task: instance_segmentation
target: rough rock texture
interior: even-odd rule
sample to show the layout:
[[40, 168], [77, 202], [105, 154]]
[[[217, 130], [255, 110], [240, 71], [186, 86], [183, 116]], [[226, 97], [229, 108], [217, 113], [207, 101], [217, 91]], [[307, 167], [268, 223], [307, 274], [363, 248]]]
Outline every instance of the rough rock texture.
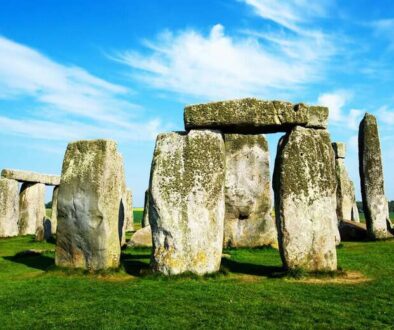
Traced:
[[131, 238], [128, 244], [131, 247], [152, 247], [152, 235], [151, 228], [149, 225], [136, 231]]
[[93, 140], [89, 141], [79, 141], [69, 144], [64, 159], [61, 180], [58, 196], [58, 224], [57, 229], [56, 266], [87, 269], [91, 271], [118, 267], [120, 256], [120, 244], [123, 238], [125, 211], [122, 199], [126, 190], [123, 160], [117, 149], [116, 142], [108, 140]]
[[333, 142], [332, 144], [334, 151], [336, 159], [340, 158], [344, 158], [343, 159], [346, 157], [346, 147], [345, 143], [339, 142]]
[[223, 241], [224, 212], [225, 208], [224, 197], [225, 153], [224, 141], [220, 133], [206, 130], [204, 131], [192, 131], [187, 134], [183, 133], [172, 133], [160, 134], [157, 139], [152, 164], [150, 184], [149, 219], [152, 228], [153, 244], [152, 266], [154, 270], [169, 275], [190, 272], [198, 274], [204, 274], [218, 271], [220, 266]]
[[339, 229], [342, 241], [357, 241], [364, 240], [368, 237], [367, 232], [367, 230], [365, 224], [346, 221], [343, 220], [339, 222]]
[[276, 216], [280, 251], [284, 265], [287, 269], [302, 268], [310, 271], [337, 270], [337, 261], [335, 245], [338, 232], [336, 210], [336, 191], [335, 158], [329, 135], [326, 130], [317, 130], [300, 127], [296, 127], [293, 131], [281, 139], [279, 143], [274, 175], [274, 187], [276, 206]]
[[18, 221], [19, 231], [20, 235], [35, 234], [37, 240], [44, 240], [44, 224], [46, 215], [45, 204], [45, 185], [40, 183], [33, 184], [31, 183], [23, 183], [21, 189], [20, 193], [19, 206], [19, 223]]
[[125, 231], [134, 231], [134, 226], [133, 207], [133, 200], [132, 193], [130, 190], [126, 190], [125, 197]]
[[304, 104], [298, 104], [294, 105], [288, 102], [276, 101], [265, 101], [252, 98], [244, 98], [246, 99], [233, 100], [186, 106], [184, 112], [184, 120], [186, 129], [218, 129], [224, 132], [231, 133], [264, 133], [288, 131], [295, 126], [298, 125], [309, 127], [326, 128], [328, 119], [328, 108], [316, 106], [308, 106]]
[[50, 224], [51, 222], [51, 233], [52, 235], [56, 234], [57, 226], [57, 209], [58, 191], [59, 187], [57, 186], [56, 186], [53, 191], [52, 200], [52, 210]]
[[361, 183], [361, 189], [363, 201], [363, 206], [369, 237], [372, 239], [383, 239], [390, 236], [388, 230], [390, 222], [389, 218], [388, 203], [384, 191], [384, 183], [380, 143], [376, 118], [374, 116], [367, 113], [364, 117], [360, 124], [359, 135], [359, 167]]
[[0, 178], [0, 237], [10, 237], [18, 235], [18, 229], [19, 207], [19, 187], [17, 181], [4, 178]]
[[277, 234], [275, 222], [271, 214], [272, 208], [268, 145], [264, 136], [260, 135], [252, 135], [226, 134], [224, 138], [225, 142], [226, 158], [225, 199], [226, 206], [225, 213], [224, 236], [224, 247], [254, 247], [272, 245], [277, 245]]
[[359, 212], [358, 210], [357, 203], [355, 202], [352, 207], [352, 218], [351, 216], [352, 221], [359, 222], [360, 222]]
[[150, 194], [149, 196], [149, 191], [148, 188], [145, 192], [144, 207], [142, 221], [141, 225], [142, 227], [143, 228], [150, 225], [149, 222], [149, 202]]
[[47, 185], [52, 185], [56, 186], [60, 184], [60, 176], [44, 174], [28, 171], [19, 170], [11, 169], [3, 169], [1, 173], [1, 176], [5, 178], [12, 179], [22, 182], [37, 183], [41, 183]]

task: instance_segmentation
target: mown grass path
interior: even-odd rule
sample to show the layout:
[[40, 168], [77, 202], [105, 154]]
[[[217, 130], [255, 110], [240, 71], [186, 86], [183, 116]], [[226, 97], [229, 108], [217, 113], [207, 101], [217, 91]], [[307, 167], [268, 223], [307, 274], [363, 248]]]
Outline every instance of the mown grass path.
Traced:
[[[83, 329], [217, 329], [276, 329], [389, 329], [394, 327], [394, 241], [376, 242], [345, 243], [338, 250], [339, 265], [349, 274], [355, 273], [359, 275], [353, 282], [340, 279], [298, 280], [281, 277], [281, 262], [277, 251], [272, 249], [253, 249], [227, 250], [223, 263], [227, 273], [205, 278], [182, 277], [169, 279], [150, 275], [140, 275], [147, 273], [150, 249], [125, 249], [122, 259], [123, 267], [119, 272], [99, 275], [88, 275], [80, 273], [66, 273], [54, 267], [54, 245], [49, 243], [38, 243], [28, 236], [0, 240], [0, 329], [62, 329], [66, 328]], [[29, 253], [20, 253], [27, 250], [35, 250]]]

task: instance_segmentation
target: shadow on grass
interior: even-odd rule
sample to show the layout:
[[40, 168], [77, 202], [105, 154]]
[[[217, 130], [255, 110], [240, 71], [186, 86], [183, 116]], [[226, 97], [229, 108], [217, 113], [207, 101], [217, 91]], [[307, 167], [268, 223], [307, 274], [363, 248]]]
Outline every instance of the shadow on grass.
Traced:
[[28, 267], [45, 271], [50, 268], [54, 266], [54, 259], [55, 258], [43, 255], [43, 253], [31, 250], [27, 250], [19, 253], [13, 256], [7, 256], [3, 259], [10, 261], [28, 266]]
[[[121, 264], [124, 268], [125, 272], [133, 276], [138, 276], [136, 277], [142, 276], [148, 273], [150, 273], [150, 268], [149, 263], [150, 255], [148, 254], [122, 254], [121, 257]], [[146, 262], [138, 261], [142, 259], [148, 259], [148, 261]]]
[[270, 278], [280, 278], [286, 276], [287, 272], [282, 268], [284, 267], [259, 265], [248, 263], [239, 262], [226, 258], [222, 258], [221, 265], [230, 272], [233, 273], [252, 275], [269, 277]]

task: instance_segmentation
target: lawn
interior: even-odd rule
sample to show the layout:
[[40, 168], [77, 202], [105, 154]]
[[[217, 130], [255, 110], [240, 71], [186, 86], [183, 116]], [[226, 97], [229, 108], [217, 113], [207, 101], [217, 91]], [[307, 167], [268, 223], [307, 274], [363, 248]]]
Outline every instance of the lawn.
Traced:
[[[122, 268], [119, 272], [96, 275], [89, 275], [78, 272], [65, 272], [54, 267], [54, 244], [35, 242], [31, 236], [0, 239], [0, 329], [52, 329], [56, 328], [117, 329], [195, 329], [201, 328], [242, 329], [272, 328], [327, 329], [388, 329], [394, 327], [394, 241], [345, 243], [338, 250], [339, 264], [346, 274], [335, 278], [325, 277], [295, 279], [284, 275], [278, 253], [275, 249], [253, 249], [225, 250], [222, 272], [215, 276], [201, 278], [189, 277], [166, 278], [149, 274], [149, 249], [125, 249], [122, 256]], [[20, 253], [29, 249], [37, 252]]]

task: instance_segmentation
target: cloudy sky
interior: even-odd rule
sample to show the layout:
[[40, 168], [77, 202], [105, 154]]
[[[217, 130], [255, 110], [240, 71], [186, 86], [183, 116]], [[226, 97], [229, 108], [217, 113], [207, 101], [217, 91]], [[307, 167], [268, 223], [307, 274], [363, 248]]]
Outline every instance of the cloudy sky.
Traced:
[[[128, 184], [134, 191], [136, 206], [142, 206], [144, 190], [147, 186], [155, 136], [158, 132], [183, 129], [183, 108], [185, 104], [251, 96], [330, 106], [330, 130], [333, 140], [346, 142], [348, 147], [348, 169], [358, 189], [357, 136], [359, 122], [365, 112], [373, 113], [378, 117], [383, 153], [387, 197], [394, 200], [394, 65], [394, 2], [387, 0], [320, 0], [315, 2], [303, 0], [212, 0], [208, 1], [176, 0], [114, 0], [108, 1], [0, 0], [0, 168], [18, 168], [59, 174], [67, 142], [78, 139], [109, 138], [116, 140], [125, 159]], [[273, 157], [279, 134], [268, 137]]]

